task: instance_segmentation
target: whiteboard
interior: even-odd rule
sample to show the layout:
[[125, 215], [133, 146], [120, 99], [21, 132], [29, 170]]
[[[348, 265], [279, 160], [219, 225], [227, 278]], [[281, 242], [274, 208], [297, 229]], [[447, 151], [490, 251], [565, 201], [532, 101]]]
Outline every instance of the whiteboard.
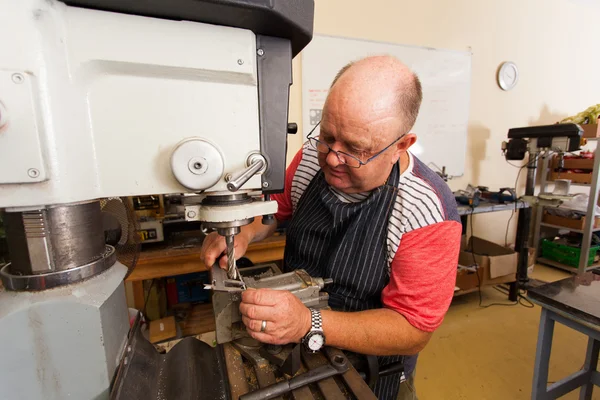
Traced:
[[322, 110], [330, 85], [338, 71], [346, 64], [366, 56], [386, 54], [393, 55], [402, 61], [419, 76], [423, 89], [423, 101], [418, 118], [412, 132], [417, 134], [417, 141], [410, 151], [434, 170], [445, 166], [449, 176], [460, 176], [464, 174], [469, 110], [471, 71], [471, 51], [453, 51], [319, 35], [315, 35], [312, 41], [302, 52], [302, 89], [303, 133], [304, 139], [320, 120]]

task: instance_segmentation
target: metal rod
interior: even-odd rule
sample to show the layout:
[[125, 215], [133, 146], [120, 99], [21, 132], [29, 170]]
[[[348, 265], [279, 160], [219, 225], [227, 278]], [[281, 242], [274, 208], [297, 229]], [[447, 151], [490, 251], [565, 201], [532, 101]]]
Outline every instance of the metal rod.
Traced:
[[582, 239], [580, 256], [577, 273], [580, 274], [586, 272], [588, 265], [588, 261], [596, 215], [595, 211], [598, 200], [598, 193], [600, 166], [600, 142], [595, 149], [594, 161], [592, 177], [588, 200], [587, 211], [583, 229], [584, 233]]
[[[528, 279], [528, 273], [529, 243], [529, 236], [532, 213], [531, 207], [519, 209], [517, 228], [517, 235], [515, 245], [515, 251], [519, 254], [517, 272], [517, 285], [510, 285], [509, 300], [514, 301], [518, 300], [519, 288], [527, 287]], [[527, 167], [527, 174], [525, 196], [533, 196], [535, 191], [536, 165], [539, 152], [530, 152]]]
[[235, 176], [232, 177], [227, 184], [228, 191], [234, 192], [238, 190], [251, 178], [266, 165], [264, 158], [260, 157], [256, 157], [252, 162], [250, 166]]
[[[544, 206], [537, 206], [536, 211], [536, 219], [534, 227], [533, 246], [536, 246], [537, 252], [535, 255], [536, 262], [539, 257], [541, 257], [541, 247], [540, 242], [542, 234], [541, 233], [541, 225], [543, 217], [544, 211]], [[546, 155], [542, 157], [542, 164], [541, 171], [542, 169], [540, 184], [540, 193], [544, 193], [547, 192], [547, 173], [549, 165], [550, 157]]]
[[315, 382], [346, 372], [349, 368], [345, 359], [338, 364], [327, 364], [308, 371], [302, 374], [296, 376], [286, 381], [281, 382], [268, 386], [240, 396], [240, 400], [259, 400], [272, 399], [276, 397], [281, 396], [291, 391]]

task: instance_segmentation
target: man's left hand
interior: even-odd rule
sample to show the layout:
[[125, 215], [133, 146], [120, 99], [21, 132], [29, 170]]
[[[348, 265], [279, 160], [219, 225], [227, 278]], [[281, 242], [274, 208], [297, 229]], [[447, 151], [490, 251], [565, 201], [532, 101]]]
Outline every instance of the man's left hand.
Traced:
[[[255, 339], [263, 343], [276, 344], [299, 343], [306, 333], [311, 329], [311, 312], [300, 300], [289, 291], [266, 289], [250, 289], [242, 292], [242, 301], [240, 305], [240, 311], [242, 315], [242, 319], [247, 328], [248, 333]], [[267, 321], [264, 332], [260, 332], [263, 321]]]

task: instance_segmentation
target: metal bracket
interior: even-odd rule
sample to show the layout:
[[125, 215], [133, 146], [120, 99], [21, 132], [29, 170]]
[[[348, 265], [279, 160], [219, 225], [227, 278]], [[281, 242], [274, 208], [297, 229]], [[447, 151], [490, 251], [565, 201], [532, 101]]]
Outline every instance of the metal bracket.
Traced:
[[0, 70], [0, 183], [24, 183], [41, 182], [47, 180], [48, 176], [45, 166], [39, 130], [43, 124], [35, 108], [35, 100], [33, 88], [35, 81], [34, 76], [23, 71], [11, 70]]
[[304, 386], [313, 383], [332, 377], [336, 375], [345, 373], [349, 368], [349, 363], [346, 357], [341, 354], [336, 354], [330, 360], [330, 364], [321, 366], [287, 380], [277, 383], [244, 395], [240, 396], [239, 400], [262, 400], [271, 399], [277, 397]]

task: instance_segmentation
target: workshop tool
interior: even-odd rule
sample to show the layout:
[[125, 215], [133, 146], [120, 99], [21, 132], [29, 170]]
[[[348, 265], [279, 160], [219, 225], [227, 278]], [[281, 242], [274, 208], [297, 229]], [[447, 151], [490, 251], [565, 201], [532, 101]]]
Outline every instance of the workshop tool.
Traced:
[[239, 400], [268, 400], [285, 394], [309, 384], [317, 382], [323, 379], [329, 378], [347, 371], [349, 367], [346, 357], [338, 354], [330, 360], [330, 364], [321, 366], [287, 380], [273, 384], [264, 388], [259, 389], [253, 392], [240, 396]]
[[278, 290], [288, 290], [301, 300], [307, 307], [322, 308], [327, 306], [328, 294], [320, 290], [333, 281], [329, 278], [313, 278], [303, 270], [296, 270], [292, 272], [282, 274], [276, 264], [269, 264], [239, 269], [240, 280], [229, 279], [227, 272], [215, 264], [211, 270], [211, 284], [204, 287], [213, 290], [212, 301], [215, 318], [215, 330], [217, 343], [225, 343], [240, 338], [248, 336], [239, 311], [239, 306], [241, 299], [241, 292], [247, 288], [266, 288]]
[[456, 202], [459, 204], [465, 205], [473, 207], [477, 207], [480, 202], [480, 196], [481, 194], [479, 190], [476, 190], [471, 192], [460, 190], [454, 193]]
[[260, 355], [261, 344], [250, 339], [237, 345], [230, 343], [213, 347], [195, 338], [189, 337], [178, 342], [166, 353], [157, 351], [154, 346], [145, 339], [142, 330], [141, 314], [138, 314], [127, 340], [125, 353], [119, 364], [110, 395], [110, 400], [144, 400], [151, 399], [172, 400], [185, 399], [194, 400], [217, 399], [273, 398], [272, 394], [296, 399], [335, 400], [345, 399], [376, 400], [373, 393], [350, 362], [340, 350], [326, 347], [320, 353], [310, 354], [302, 350], [300, 372], [294, 376], [281, 375], [272, 364]]
[[[514, 128], [508, 131], [508, 141], [502, 143], [502, 150], [507, 160], [523, 160], [529, 154], [527, 165], [527, 175], [525, 192], [522, 198], [533, 206], [537, 204], [534, 199], [535, 193], [536, 168], [538, 159], [543, 152], [551, 151], [561, 153], [579, 151], [584, 140], [582, 136], [583, 131], [578, 125], [570, 123], [552, 125]], [[519, 253], [516, 284], [511, 284], [509, 298], [512, 302], [518, 300], [519, 289], [527, 289], [528, 282], [529, 234], [531, 222], [532, 207], [520, 209], [518, 218], [515, 251]], [[553, 196], [546, 195], [549, 201]]]
[[480, 198], [484, 199], [489, 202], [501, 204], [510, 203], [516, 202], [517, 198], [516, 192], [514, 188], [501, 188], [497, 191], [490, 191], [488, 187], [484, 186], [478, 186]]
[[271, 363], [271, 364], [276, 366], [281, 373], [291, 376], [293, 376], [297, 373], [301, 366], [301, 358], [302, 344], [275, 345], [267, 344], [260, 347], [259, 351], [259, 355]]
[[[183, 1], [89, 0], [0, 0], [0, 35], [19, 38], [19, 46], [5, 47], [0, 55], [0, 199], [11, 262], [0, 268], [0, 342], [7, 343], [0, 358], [2, 398], [51, 399], [106, 399], [119, 360], [124, 359], [127, 334], [130, 328], [123, 280], [128, 271], [117, 251], [123, 250], [131, 232], [159, 241], [158, 225], [145, 226], [145, 232], [111, 221], [106, 237], [101, 199], [132, 198], [180, 193], [185, 220], [200, 224], [226, 237], [230, 262], [225, 277], [216, 284], [238, 292], [224, 292], [225, 297], [236, 296], [247, 286], [236, 269], [234, 236], [257, 217], [272, 223], [278, 206], [268, 195], [284, 192], [288, 132], [295, 130], [288, 117], [289, 92], [292, 79], [292, 60], [313, 38], [314, 0], [187, 0]], [[206, 380], [199, 380], [191, 387], [207, 399], [224, 397], [205, 390]], [[135, 376], [134, 387], [156, 377], [142, 373]], [[211, 376], [210, 359], [197, 376]], [[21, 351], [38, 346], [49, 356], [40, 358], [38, 352]], [[36, 56], [21, 57], [24, 48]], [[169, 375], [175, 388], [178, 375]], [[150, 215], [158, 217], [152, 201]], [[53, 329], [32, 329], [32, 325]]]
[[227, 249], [228, 265], [228, 277], [231, 279], [237, 280], [239, 276], [239, 273], [237, 269], [236, 264], [234, 248], [234, 235], [226, 235], [225, 237]]

